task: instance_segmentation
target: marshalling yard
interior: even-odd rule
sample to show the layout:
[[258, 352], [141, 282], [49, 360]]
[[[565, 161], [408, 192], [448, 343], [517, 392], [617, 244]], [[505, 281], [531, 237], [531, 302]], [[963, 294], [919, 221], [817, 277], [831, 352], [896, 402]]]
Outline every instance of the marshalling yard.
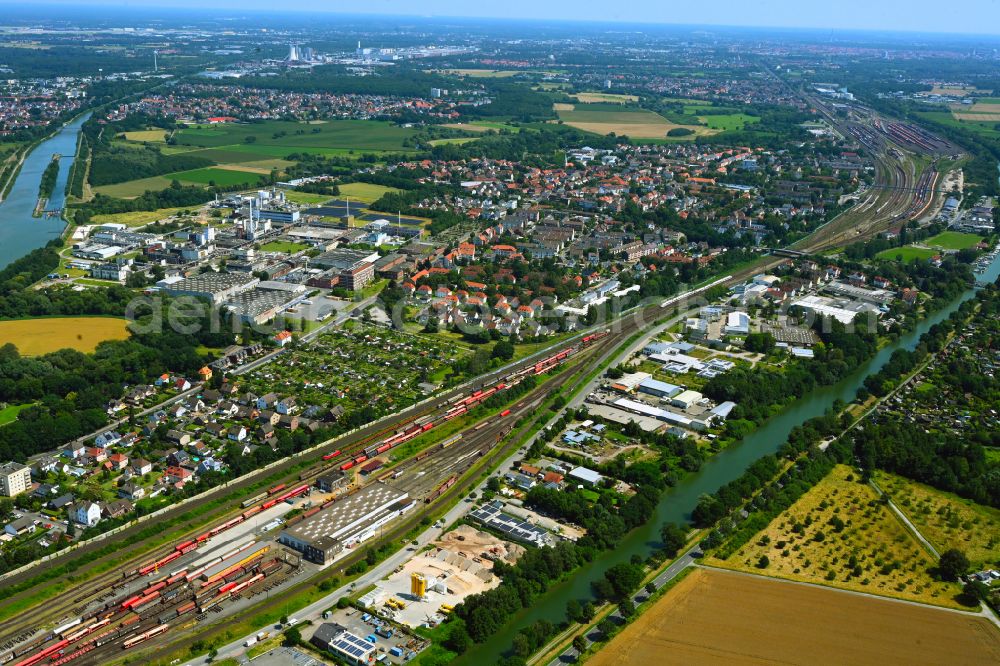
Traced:
[[[605, 331], [585, 336], [543, 358], [530, 360], [498, 380], [492, 378], [477, 389], [440, 399], [384, 430], [324, 454], [294, 482], [277, 485], [243, 502], [240, 511], [224, 522], [150, 555], [142, 563], [99, 575], [77, 588], [72, 597], [29, 610], [5, 627], [0, 662], [16, 665], [102, 663], [118, 657], [125, 651], [143, 647], [241, 611], [265, 598], [277, 596], [326, 567], [335, 566], [358, 552], [358, 546], [374, 536], [410, 527], [401, 519], [420, 516], [414, 508], [431, 504], [458, 485], [459, 478], [500, 444], [517, 419], [535, 412], [548, 394], [572, 376], [561, 367], [569, 360], [605, 350], [624, 334]], [[519, 402], [431, 445], [406, 460], [394, 461], [388, 454], [394, 448], [441, 427], [529, 377], [556, 371]]]

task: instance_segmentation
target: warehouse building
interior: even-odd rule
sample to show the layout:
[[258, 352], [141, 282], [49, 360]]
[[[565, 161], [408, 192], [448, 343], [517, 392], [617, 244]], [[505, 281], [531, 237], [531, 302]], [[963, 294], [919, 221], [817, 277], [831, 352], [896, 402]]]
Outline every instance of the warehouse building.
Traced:
[[220, 304], [254, 288], [259, 282], [258, 278], [242, 273], [205, 273], [180, 280], [164, 287], [164, 291], [173, 296], [190, 296], [208, 299], [214, 304]]
[[679, 386], [650, 378], [639, 383], [638, 387], [638, 391], [655, 397], [666, 398], [671, 398], [682, 392], [683, 389]]
[[278, 541], [301, 552], [307, 560], [320, 564], [328, 564], [344, 549], [364, 541], [376, 534], [381, 527], [413, 507], [415, 503], [407, 494], [382, 484], [373, 484], [354, 495], [336, 502], [326, 509], [282, 532]]

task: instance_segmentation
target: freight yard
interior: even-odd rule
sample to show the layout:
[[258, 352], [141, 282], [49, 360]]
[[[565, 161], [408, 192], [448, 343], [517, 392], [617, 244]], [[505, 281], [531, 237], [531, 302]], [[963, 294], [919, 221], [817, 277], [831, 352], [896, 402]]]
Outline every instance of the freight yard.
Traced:
[[[526, 380], [556, 370], [573, 356], [610, 344], [615, 337], [607, 331], [583, 336], [576, 344], [529, 362], [500, 379], [446, 400], [378, 439], [369, 437], [351, 451], [339, 449], [317, 456], [317, 465], [296, 484], [279, 484], [243, 502], [242, 512], [126, 572], [122, 572], [74, 598], [70, 611], [57, 619], [46, 616], [51, 629], [34, 630], [25, 628], [8, 638], [0, 663], [22, 666], [55, 663], [102, 663], [121, 651], [134, 649], [172, 631], [186, 631], [246, 607], [261, 594], [281, 590], [305, 573], [307, 578], [320, 568], [352, 553], [355, 546], [378, 534], [416, 505], [430, 504], [454, 486], [459, 476], [497, 445], [512, 428], [514, 418], [534, 411], [544, 397], [526, 398], [396, 465], [392, 471], [375, 477], [364, 465], [388, 459], [390, 450], [474, 411], [481, 420], [483, 403]], [[563, 372], [544, 384], [550, 389], [568, 378]], [[46, 617], [42, 609], [28, 617]], [[279, 537], [273, 531], [284, 524]], [[286, 521], [285, 514], [297, 512]]]

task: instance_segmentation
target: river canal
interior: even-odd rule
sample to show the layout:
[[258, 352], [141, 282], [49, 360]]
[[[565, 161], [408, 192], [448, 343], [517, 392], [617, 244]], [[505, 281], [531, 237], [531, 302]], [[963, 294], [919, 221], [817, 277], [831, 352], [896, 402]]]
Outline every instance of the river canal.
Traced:
[[61, 155], [57, 180], [52, 196], [47, 205], [47, 209], [61, 209], [65, 202], [65, 188], [76, 150], [78, 136], [82, 126], [90, 114], [85, 114], [65, 126], [54, 135], [43, 141], [28, 154], [9, 194], [0, 204], [0, 268], [5, 266], [58, 237], [65, 227], [65, 222], [58, 216], [35, 218], [33, 214], [37, 201], [41, 176], [55, 154]]

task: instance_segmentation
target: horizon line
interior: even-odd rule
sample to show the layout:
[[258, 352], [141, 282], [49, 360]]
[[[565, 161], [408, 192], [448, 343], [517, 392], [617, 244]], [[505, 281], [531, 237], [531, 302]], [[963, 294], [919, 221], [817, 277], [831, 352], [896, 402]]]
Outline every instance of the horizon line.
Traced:
[[[305, 8], [285, 7], [280, 11], [285, 14], [334, 16], [379, 19], [451, 20], [494, 22], [519, 22], [543, 24], [636, 26], [775, 31], [820, 31], [826, 33], [862, 33], [867, 34], [983, 37], [1000, 39], [1000, 32], [978, 32], [938, 30], [912, 30], [888, 28], [852, 27], [828, 27], [813, 25], [783, 26], [779, 25], [669, 22], [658, 20], [643, 22], [632, 19], [576, 19], [533, 17], [477, 16], [416, 13], [393, 13], [341, 11], [319, 7]], [[273, 10], [264, 8], [240, 8], [228, 6], [190, 6], [163, 4], [135, 5], [123, 0], [113, 0], [109, 2], [75, 2], [64, 0], [36, 0], [32, 2], [18, 0], [7, 5], [7, 9], [22, 8], [44, 12], [44, 7], [71, 7], [79, 9], [88, 8], [136, 12], [169, 10], [173, 13], [194, 13], [223, 12], [236, 15], [259, 14], [273, 14]], [[6, 23], [0, 19], [0, 25]]]

